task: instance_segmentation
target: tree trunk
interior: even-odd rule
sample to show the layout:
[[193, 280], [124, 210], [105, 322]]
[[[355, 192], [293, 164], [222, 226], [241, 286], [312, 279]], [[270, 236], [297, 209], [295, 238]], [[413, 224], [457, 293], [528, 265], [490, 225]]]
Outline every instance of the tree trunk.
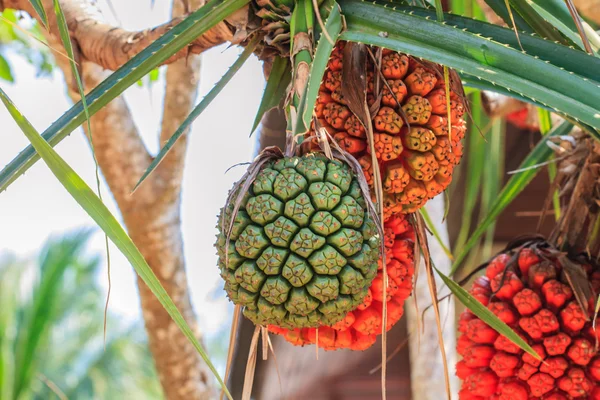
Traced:
[[[418, 278], [415, 284], [412, 297], [405, 302], [405, 316], [408, 325], [411, 368], [411, 378], [412, 398], [420, 400], [438, 400], [444, 397], [445, 390], [445, 381], [442, 357], [438, 339], [437, 322], [434, 313], [430, 306], [421, 321], [421, 314], [432, 302], [422, 256], [419, 268]], [[447, 357], [453, 399], [457, 396], [459, 383], [454, 374], [454, 366], [456, 362], [456, 330], [454, 300], [450, 298], [439, 303], [445, 350]], [[446, 246], [449, 242], [446, 224], [442, 223], [444, 212], [444, 197], [440, 195], [428, 202], [425, 206]], [[447, 275], [451, 266], [449, 260], [434, 236], [428, 235], [431, 256], [436, 267]], [[445, 287], [442, 280], [436, 277], [437, 288]], [[414, 305], [415, 298], [418, 304], [418, 312]]]
[[[186, 145], [187, 141], [184, 135], [157, 169], [132, 196], [131, 191], [152, 160], [141, 139], [125, 101], [119, 96], [91, 118], [92, 140], [99, 165], [120, 210], [130, 236], [190, 326], [197, 328], [189, 294], [185, 269], [180, 214], [181, 183]], [[166, 398], [170, 400], [197, 399], [211, 399], [215, 397], [214, 380], [211, 373], [192, 345], [181, 332], [146, 285], [138, 278], [142, 310], [156, 367]], [[191, 110], [196, 99], [199, 78], [200, 58], [196, 55], [187, 55], [187, 58], [176, 61], [168, 67], [164, 110], [160, 140], [162, 144], [171, 136]], [[94, 63], [83, 61], [81, 71], [86, 92], [95, 87], [107, 76], [107, 72]], [[76, 101], [80, 99], [68, 60], [56, 54], [56, 61], [64, 74], [70, 98]], [[47, 40], [54, 49], [64, 52], [60, 38], [50, 33], [46, 33]], [[183, 15], [185, 0], [174, 0], [173, 15]], [[199, 6], [199, 0], [193, 6]]]

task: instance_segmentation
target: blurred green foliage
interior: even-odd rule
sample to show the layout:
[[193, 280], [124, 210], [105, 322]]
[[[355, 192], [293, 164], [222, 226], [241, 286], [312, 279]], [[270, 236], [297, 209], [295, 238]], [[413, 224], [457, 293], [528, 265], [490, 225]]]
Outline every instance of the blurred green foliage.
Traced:
[[53, 60], [52, 55], [48, 47], [42, 43], [44, 40], [40, 30], [39, 24], [33, 19], [12, 9], [7, 9], [0, 13], [0, 80], [14, 82], [14, 77], [9, 60], [9, 54], [19, 55], [36, 68], [37, 76], [47, 76], [51, 74], [53, 70]]
[[8, 255], [0, 256], [0, 398], [4, 400], [83, 399], [161, 399], [162, 394], [141, 324], [126, 324], [109, 312], [106, 343], [103, 338], [103, 330], [105, 293], [99, 284], [99, 258], [86, 255], [86, 245], [91, 231], [82, 231], [62, 237], [50, 239], [35, 260], [21, 260]]

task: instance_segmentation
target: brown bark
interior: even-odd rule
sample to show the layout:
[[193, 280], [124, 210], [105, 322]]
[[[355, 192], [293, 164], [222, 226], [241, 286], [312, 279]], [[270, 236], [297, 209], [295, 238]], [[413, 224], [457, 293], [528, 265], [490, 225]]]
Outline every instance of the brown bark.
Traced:
[[[104, 22], [97, 8], [92, 2], [84, 0], [60, 0], [61, 7], [65, 15], [71, 38], [75, 45], [76, 57], [89, 61], [110, 70], [115, 70], [180, 22], [185, 17], [182, 13], [168, 22], [153, 28], [140, 31], [128, 31], [111, 25]], [[170, 63], [193, 54], [199, 54], [215, 46], [234, 40], [233, 27], [243, 28], [247, 18], [247, 11], [243, 10], [232, 15], [226, 22], [221, 22], [171, 57], [166, 63]], [[28, 12], [31, 16], [38, 17], [29, 0], [0, 0], [0, 12], [5, 8], [11, 8]], [[47, 15], [51, 34], [58, 36], [56, 21], [52, 0], [42, 0]], [[238, 35], [235, 40], [244, 39]]]
[[[180, 201], [183, 166], [187, 140], [184, 135], [153, 174], [131, 196], [131, 190], [152, 160], [141, 139], [125, 101], [119, 96], [91, 118], [92, 138], [98, 163], [121, 212], [129, 234], [168, 293], [189, 324], [196, 329], [194, 312], [191, 305], [185, 270], [180, 214]], [[180, 331], [145, 284], [138, 280], [142, 309], [150, 344], [157, 370], [166, 398], [170, 400], [197, 399], [210, 399], [215, 397], [212, 375], [194, 348]], [[173, 133], [190, 111], [196, 99], [200, 62], [199, 56], [193, 55], [175, 62], [168, 67], [164, 111], [160, 139], [162, 143]], [[91, 62], [83, 62], [81, 66], [84, 85], [87, 91], [99, 84], [108, 75], [101, 67]], [[70, 96], [75, 102], [80, 99], [67, 58], [56, 55], [56, 61], [64, 74]], [[53, 48], [64, 51], [59, 37], [51, 30], [45, 36]], [[183, 11], [183, 0], [174, 0], [173, 15], [181, 15]], [[194, 6], [199, 6], [201, 1], [194, 1]]]

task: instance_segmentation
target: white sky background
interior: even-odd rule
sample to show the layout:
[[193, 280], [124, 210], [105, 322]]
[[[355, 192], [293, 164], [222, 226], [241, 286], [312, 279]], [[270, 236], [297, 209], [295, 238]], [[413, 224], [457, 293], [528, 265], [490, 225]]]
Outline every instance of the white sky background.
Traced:
[[[225, 89], [193, 125], [187, 156], [184, 178], [182, 215], [188, 278], [194, 306], [202, 329], [206, 335], [216, 334], [229, 320], [231, 308], [221, 288], [214, 248], [216, 217], [232, 184], [242, 176], [244, 166], [225, 172], [231, 165], [251, 160], [254, 142], [249, 133], [264, 87], [261, 64], [253, 56]], [[60, 235], [77, 228], [94, 226], [93, 222], [52, 175], [44, 163], [40, 161], [0, 196], [0, 254], [9, 251], [23, 257], [35, 254], [50, 234]], [[40, 133], [70, 107], [61, 73], [57, 68], [52, 77], [36, 79], [34, 68], [20, 57], [7, 53], [16, 79], [16, 84], [0, 83], [2, 87]], [[164, 89], [163, 70], [160, 81], [148, 88], [135, 86], [125, 91], [125, 97], [133, 113], [135, 121], [150, 151], [156, 155]], [[111, 311], [120, 313], [127, 318], [140, 318], [139, 301], [133, 269], [119, 251], [111, 244], [112, 278]], [[123, 28], [135, 30], [147, 28], [168, 21], [170, 13], [170, 0], [157, 0], [151, 10], [151, 0], [112, 1]], [[94, 165], [90, 149], [81, 130], [77, 130], [55, 148], [91, 187], [95, 188]], [[203, 54], [200, 95], [205, 95], [240, 54], [240, 49], [222, 46]], [[28, 142], [4, 108], [0, 106], [0, 167], [6, 166]], [[90, 246], [91, 253], [104, 255], [104, 236], [97, 227]], [[103, 180], [102, 188], [107, 206], [118, 216], [117, 208]], [[107, 20], [114, 21], [105, 0], [100, 0], [100, 5]], [[106, 261], [99, 277], [106, 288]]]

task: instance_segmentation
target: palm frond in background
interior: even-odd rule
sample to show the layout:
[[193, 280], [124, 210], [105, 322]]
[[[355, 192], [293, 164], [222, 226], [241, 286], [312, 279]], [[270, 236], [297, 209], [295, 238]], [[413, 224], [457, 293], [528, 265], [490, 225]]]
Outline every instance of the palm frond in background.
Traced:
[[108, 322], [111, 328], [105, 344], [103, 340], [103, 290], [98, 283], [99, 257], [86, 255], [86, 248], [91, 232], [87, 230], [48, 240], [36, 260], [19, 260], [7, 254], [0, 260], [0, 358], [0, 397], [7, 400], [28, 398], [47, 399], [57, 396], [72, 399], [110, 399], [137, 396], [150, 399], [162, 397], [147, 344], [143, 327], [137, 323], [126, 325], [109, 313]]

